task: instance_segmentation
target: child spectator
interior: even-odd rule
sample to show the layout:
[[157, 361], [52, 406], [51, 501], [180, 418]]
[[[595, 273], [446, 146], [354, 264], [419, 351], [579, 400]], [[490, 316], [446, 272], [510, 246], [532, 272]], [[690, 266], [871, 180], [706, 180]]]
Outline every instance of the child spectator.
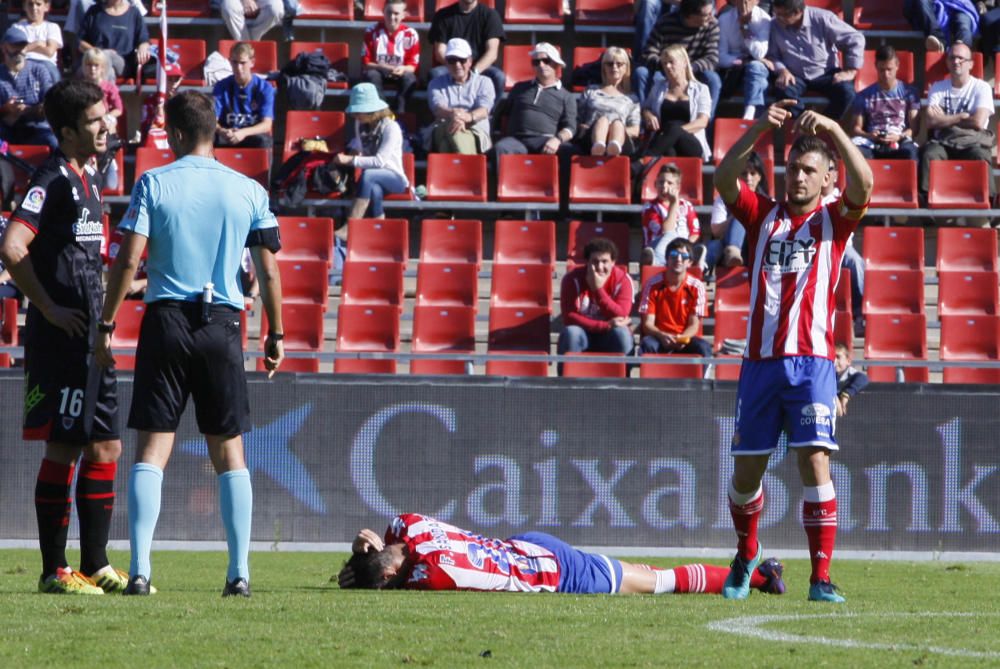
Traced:
[[50, 9], [50, 0], [23, 0], [22, 6], [25, 17], [17, 22], [27, 33], [29, 41], [24, 50], [26, 59], [42, 63], [51, 69], [56, 81], [62, 77], [57, 62], [59, 48], [63, 46], [62, 33], [58, 25], [45, 19]]
[[700, 238], [700, 223], [692, 203], [681, 196], [680, 191], [682, 175], [676, 164], [670, 163], [660, 168], [655, 182], [657, 191], [656, 197], [647, 203], [642, 213], [643, 249], [640, 264], [666, 266], [666, 249], [675, 238], [683, 238], [695, 243]]
[[107, 78], [110, 68], [108, 59], [101, 49], [93, 48], [84, 53], [80, 73], [82, 79], [90, 81], [99, 86], [104, 94], [104, 100], [106, 109], [105, 122], [109, 130], [108, 147], [104, 155], [98, 156], [95, 162], [104, 179], [104, 187], [112, 190], [117, 188], [119, 176], [115, 156], [121, 145], [118, 129], [118, 124], [124, 110], [123, 104], [117, 84]]
[[386, 0], [384, 8], [384, 19], [374, 24], [367, 29], [364, 35], [362, 55], [362, 79], [373, 84], [384, 98], [383, 87], [389, 84], [398, 89], [396, 104], [397, 115], [406, 112], [406, 106], [417, 85], [416, 71], [419, 65], [420, 49], [419, 37], [416, 31], [403, 23], [406, 16], [406, 0]]
[[852, 398], [864, 389], [870, 383], [867, 375], [852, 366], [852, 358], [850, 349], [845, 344], [836, 344], [834, 365], [838, 380], [838, 394], [835, 400], [836, 416], [846, 416], [848, 404]]

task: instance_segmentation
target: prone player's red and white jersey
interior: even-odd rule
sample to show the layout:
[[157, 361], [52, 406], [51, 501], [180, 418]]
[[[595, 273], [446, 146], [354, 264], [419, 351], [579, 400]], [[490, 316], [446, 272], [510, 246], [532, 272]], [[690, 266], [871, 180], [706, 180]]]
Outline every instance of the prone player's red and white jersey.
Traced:
[[555, 556], [547, 549], [525, 541], [493, 539], [472, 533], [430, 517], [418, 514], [403, 514], [393, 519], [385, 533], [386, 545], [404, 542], [408, 550], [407, 565], [411, 569], [403, 587], [410, 589], [542, 592], [555, 592], [559, 584], [560, 568]]
[[763, 195], [753, 192], [740, 180], [738, 201], [729, 209], [747, 228], [751, 262], [750, 319], [748, 323], [745, 357], [749, 359], [765, 359], [804, 355], [834, 358], [833, 326], [836, 287], [840, 276], [841, 261], [847, 242], [866, 210], [867, 204], [856, 206], [843, 197], [801, 216], [793, 216], [780, 204]]
[[418, 33], [412, 28], [404, 24], [400, 25], [394, 33], [390, 35], [387, 30], [383, 20], [366, 29], [363, 39], [362, 63], [366, 65], [373, 62], [386, 65], [419, 67], [420, 47]]

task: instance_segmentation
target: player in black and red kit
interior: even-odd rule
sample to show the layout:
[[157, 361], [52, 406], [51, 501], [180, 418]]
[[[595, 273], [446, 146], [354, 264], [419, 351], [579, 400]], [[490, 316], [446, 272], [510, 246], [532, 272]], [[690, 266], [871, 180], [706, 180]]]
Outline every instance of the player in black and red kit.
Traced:
[[[103, 235], [100, 175], [87, 164], [91, 157], [105, 151], [108, 132], [102, 91], [91, 82], [65, 80], [49, 89], [43, 108], [61, 147], [34, 173], [22, 203], [14, 212], [0, 247], [0, 255], [19, 288], [30, 300], [24, 332], [25, 364], [24, 439], [46, 441], [45, 452], [36, 482], [35, 501], [43, 568], [39, 584], [40, 592], [66, 594], [98, 594], [121, 591], [127, 583], [126, 575], [110, 566], [106, 552], [114, 500], [114, 479], [121, 450], [115, 372], [94, 363], [93, 351], [103, 298], [101, 244]], [[70, 488], [82, 452], [76, 488], [81, 547], [80, 573], [69, 567], [65, 552], [72, 500]]]

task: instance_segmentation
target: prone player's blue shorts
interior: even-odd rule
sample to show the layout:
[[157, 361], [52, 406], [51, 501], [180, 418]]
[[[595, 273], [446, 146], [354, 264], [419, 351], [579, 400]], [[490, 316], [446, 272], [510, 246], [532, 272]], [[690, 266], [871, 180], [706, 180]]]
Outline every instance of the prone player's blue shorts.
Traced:
[[523, 540], [550, 550], [555, 556], [560, 566], [560, 579], [557, 592], [584, 594], [618, 593], [621, 587], [622, 573], [622, 566], [619, 561], [603, 555], [586, 553], [549, 534], [540, 532], [530, 532], [509, 537], [512, 539]]
[[834, 438], [835, 418], [836, 375], [833, 362], [827, 359], [813, 356], [793, 356], [778, 359], [760, 360], [744, 360], [739, 378], [735, 429], [731, 449], [732, 455], [763, 455], [775, 452], [782, 429], [788, 433], [788, 447], [819, 447], [838, 451], [838, 446]]

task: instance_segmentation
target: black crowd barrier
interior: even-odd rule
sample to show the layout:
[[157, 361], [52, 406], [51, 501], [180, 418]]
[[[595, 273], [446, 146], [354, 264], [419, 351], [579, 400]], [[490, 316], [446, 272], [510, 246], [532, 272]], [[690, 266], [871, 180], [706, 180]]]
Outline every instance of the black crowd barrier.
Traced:
[[[729, 547], [734, 543], [725, 494], [732, 463], [728, 451], [734, 424], [735, 384], [692, 381], [614, 383], [601, 380], [455, 378], [298, 376], [287, 374], [268, 382], [255, 374], [250, 383], [255, 428], [246, 440], [255, 498], [253, 537], [256, 542], [347, 542], [363, 525], [381, 531], [389, 518], [400, 511], [421, 511], [497, 537], [537, 528], [584, 546]], [[836, 423], [841, 449], [833, 462], [839, 502], [838, 548], [862, 550], [997, 551], [1000, 544], [1000, 388], [915, 385], [874, 386], [850, 403], [849, 415]], [[188, 408], [164, 482], [162, 512], [156, 534], [158, 540], [221, 540], [215, 477]], [[32, 498], [42, 444], [21, 442], [22, 380], [16, 373], [0, 376], [3, 450], [0, 484], [0, 539], [33, 539], [36, 535]], [[775, 453], [766, 480], [765, 536], [770, 548], [802, 548], [801, 489], [793, 456]], [[125, 450], [117, 482], [119, 494], [112, 539], [127, 539], [125, 492], [135, 445], [135, 433], [125, 429]], [[130, 405], [131, 380], [119, 383], [123, 407]]]

